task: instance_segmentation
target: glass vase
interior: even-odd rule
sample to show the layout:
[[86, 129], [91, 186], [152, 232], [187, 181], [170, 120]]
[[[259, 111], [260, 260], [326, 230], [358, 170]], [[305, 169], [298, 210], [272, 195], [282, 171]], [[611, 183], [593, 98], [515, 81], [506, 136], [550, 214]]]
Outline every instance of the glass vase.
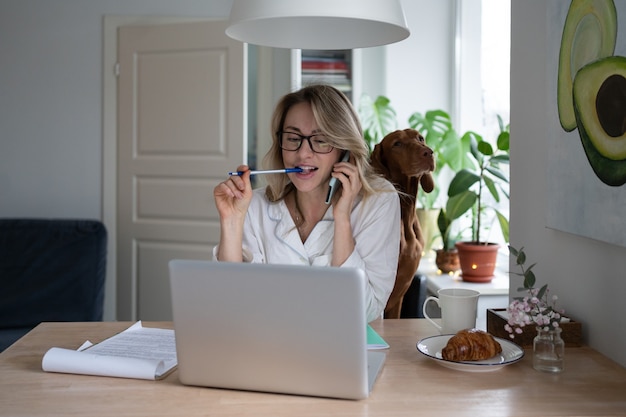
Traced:
[[559, 372], [563, 371], [564, 363], [564, 342], [561, 337], [562, 328], [551, 328], [547, 329], [543, 327], [537, 327], [537, 334], [533, 341], [533, 367], [537, 370], [547, 372]]

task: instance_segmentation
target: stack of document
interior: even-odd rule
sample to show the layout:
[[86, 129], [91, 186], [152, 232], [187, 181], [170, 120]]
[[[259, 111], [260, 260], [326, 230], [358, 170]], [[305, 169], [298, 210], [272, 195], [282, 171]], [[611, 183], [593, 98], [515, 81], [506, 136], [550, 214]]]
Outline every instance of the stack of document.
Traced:
[[174, 330], [144, 327], [139, 321], [124, 331], [105, 340], [95, 345], [87, 341], [77, 350], [54, 347], [48, 350], [42, 359], [42, 367], [44, 371], [66, 373], [155, 380], [163, 378], [177, 366], [177, 361]]

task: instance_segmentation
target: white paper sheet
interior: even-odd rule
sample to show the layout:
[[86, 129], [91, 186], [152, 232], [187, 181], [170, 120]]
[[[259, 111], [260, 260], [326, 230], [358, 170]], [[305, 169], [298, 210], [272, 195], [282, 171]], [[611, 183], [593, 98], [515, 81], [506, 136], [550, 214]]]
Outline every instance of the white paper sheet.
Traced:
[[42, 359], [42, 370], [49, 372], [56, 372], [154, 380], [163, 377], [177, 365], [174, 331], [167, 329], [147, 328], [142, 326], [140, 321], [124, 331], [95, 345], [86, 342], [77, 350], [54, 347], [48, 350]]

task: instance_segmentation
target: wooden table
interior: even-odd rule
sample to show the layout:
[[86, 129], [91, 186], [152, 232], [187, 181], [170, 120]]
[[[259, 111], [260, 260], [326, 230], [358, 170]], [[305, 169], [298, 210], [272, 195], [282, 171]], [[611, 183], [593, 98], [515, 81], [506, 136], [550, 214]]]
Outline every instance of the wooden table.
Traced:
[[[150, 381], [77, 375], [46, 373], [41, 370], [42, 355], [52, 346], [76, 349], [86, 340], [98, 342], [128, 327], [130, 322], [78, 323], [43, 323], [0, 355], [0, 416], [14, 416], [195, 416], [338, 416], [477, 416], [626, 415], [626, 369], [588, 347], [566, 348], [565, 371], [559, 374], [542, 373], [532, 369], [532, 356], [528, 350], [521, 361], [493, 372], [483, 373], [463, 372], [442, 367], [416, 350], [416, 342], [423, 337], [434, 335], [432, 327], [422, 318], [376, 321], [373, 326], [390, 345], [386, 364], [369, 399], [361, 401], [339, 400], [182, 386], [175, 371], [162, 381]], [[143, 322], [145, 326], [171, 328], [171, 323]]]

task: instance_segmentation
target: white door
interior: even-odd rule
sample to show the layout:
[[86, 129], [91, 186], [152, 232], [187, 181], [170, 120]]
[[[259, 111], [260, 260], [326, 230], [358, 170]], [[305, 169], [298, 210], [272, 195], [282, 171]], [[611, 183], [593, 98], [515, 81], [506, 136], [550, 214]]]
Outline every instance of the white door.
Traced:
[[174, 258], [211, 259], [211, 249], [219, 239], [219, 221], [212, 194], [213, 187], [246, 158], [246, 48], [244, 44], [232, 40], [225, 35], [226, 21], [218, 21], [120, 27], [118, 34], [118, 53], [119, 71], [118, 84], [117, 261], [117, 319], [122, 320], [171, 320], [168, 262]]

